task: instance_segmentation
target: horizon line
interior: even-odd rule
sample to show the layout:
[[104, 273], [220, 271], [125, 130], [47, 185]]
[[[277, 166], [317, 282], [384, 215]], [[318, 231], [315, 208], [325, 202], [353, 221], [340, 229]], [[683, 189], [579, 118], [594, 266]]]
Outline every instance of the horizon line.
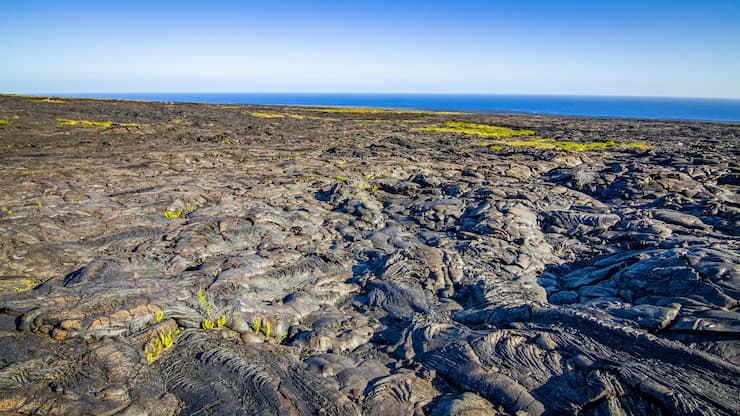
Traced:
[[[385, 95], [408, 96], [418, 95], [427, 96], [474, 96], [529, 97], [562, 97], [585, 98], [622, 98], [645, 99], [668, 99], [740, 101], [740, 97], [679, 96], [656, 95], [602, 94], [542, 93], [511, 93], [489, 92], [415, 92], [407, 91], [401, 92], [397, 91], [393, 92], [341, 91], [79, 91], [75, 92], [65, 91], [57, 91], [55, 92], [0, 92], [0, 95], [61, 97], [73, 95], [113, 94], [117, 95], [130, 94], [220, 94], [287, 95], [370, 95]], [[93, 97], [70, 97], [74, 98], [95, 98]]]

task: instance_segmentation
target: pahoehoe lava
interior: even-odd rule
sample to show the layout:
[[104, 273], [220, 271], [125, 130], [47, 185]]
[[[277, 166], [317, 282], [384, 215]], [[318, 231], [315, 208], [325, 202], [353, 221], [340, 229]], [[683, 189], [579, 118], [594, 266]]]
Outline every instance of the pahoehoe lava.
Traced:
[[158, 103], [0, 96], [0, 174], [0, 412], [7, 414], [186, 415], [404, 415], [581, 414], [589, 415], [740, 414], [740, 162], [740, 126], [735, 124], [450, 113]]

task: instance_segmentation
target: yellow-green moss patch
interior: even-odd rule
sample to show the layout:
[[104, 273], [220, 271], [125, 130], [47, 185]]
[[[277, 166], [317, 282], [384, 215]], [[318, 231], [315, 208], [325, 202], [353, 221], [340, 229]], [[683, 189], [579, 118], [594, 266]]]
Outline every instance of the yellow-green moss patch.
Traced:
[[17, 292], [26, 291], [33, 289], [38, 283], [37, 281], [31, 279], [20, 277], [0, 277], [0, 290], [5, 291], [13, 291]]
[[245, 114], [258, 118], [284, 118], [285, 116], [284, 114], [272, 112], [256, 111], [252, 111], [254, 112], [246, 112]]
[[169, 219], [176, 219], [180, 218], [183, 214], [183, 210], [182, 208], [178, 208], [178, 209], [173, 211], [171, 210], [166, 210], [162, 212], [163, 216]]
[[368, 122], [371, 123], [408, 123], [410, 124], [415, 123], [419, 123], [428, 122], [427, 120], [411, 119], [402, 119], [398, 120], [394, 119], [358, 119], [354, 121], [366, 123]]
[[462, 122], [449, 121], [444, 123], [444, 126], [433, 126], [417, 128], [413, 131], [425, 131], [445, 133], [453, 133], [469, 135], [474, 135], [482, 137], [497, 138], [523, 136], [531, 136], [536, 133], [531, 130], [527, 130], [523, 129], [517, 130], [505, 127], [491, 125]]
[[640, 150], [647, 150], [652, 149], [652, 146], [643, 141], [637, 141], [639, 142], [634, 142], [628, 143], [624, 146], [631, 149]]
[[287, 112], [278, 112], [256, 111], [250, 112], [243, 112], [243, 114], [258, 118], [270, 119], [287, 118], [299, 120], [309, 119], [316, 120], [333, 121], [337, 121], [340, 119], [326, 117], [312, 116], [306, 115]]
[[10, 123], [10, 121], [6, 119], [0, 119], [0, 125], [9, 125]]
[[115, 123], [111, 121], [103, 121], [81, 120], [71, 119], [57, 118], [57, 127], [71, 127], [94, 128], [101, 128], [122, 127], [140, 127], [140, 125], [136, 123]]
[[551, 138], [532, 137], [527, 139], [517, 140], [508, 140], [496, 141], [492, 143], [480, 142], [475, 145], [480, 146], [488, 145], [490, 149], [498, 151], [502, 150], [504, 146], [513, 147], [524, 147], [547, 150], [559, 150], [575, 152], [592, 151], [601, 151], [613, 148], [639, 149], [643, 150], [651, 148], [644, 142], [620, 143], [612, 140], [583, 143], [568, 141], [558, 141]]
[[113, 122], [109, 121], [102, 121], [80, 120], [57, 118], [57, 126], [62, 127], [72, 126], [79, 127], [88, 128], [111, 127]]

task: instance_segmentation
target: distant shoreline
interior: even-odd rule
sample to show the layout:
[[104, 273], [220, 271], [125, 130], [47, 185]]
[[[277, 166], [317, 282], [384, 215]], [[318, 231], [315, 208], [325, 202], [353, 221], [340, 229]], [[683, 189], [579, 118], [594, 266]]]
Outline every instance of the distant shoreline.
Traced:
[[326, 107], [352, 107], [433, 111], [449, 111], [491, 114], [514, 114], [564, 117], [708, 122], [740, 123], [740, 100], [726, 99], [639, 97], [526, 95], [420, 94], [278, 93], [60, 93], [50, 94], [4, 94], [17, 96], [87, 99], [91, 99], [198, 104], [233, 105], [268, 105]]

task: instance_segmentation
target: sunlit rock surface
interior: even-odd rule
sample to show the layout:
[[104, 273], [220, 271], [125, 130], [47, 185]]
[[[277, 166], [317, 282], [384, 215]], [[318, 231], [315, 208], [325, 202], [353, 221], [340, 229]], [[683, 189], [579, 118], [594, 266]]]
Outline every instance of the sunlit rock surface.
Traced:
[[[552, 414], [622, 415], [687, 414], [735, 415], [740, 413], [740, 187], [740, 127], [727, 124], [579, 119], [532, 116], [382, 112], [74, 100], [45, 100], [0, 96], [0, 154], [0, 412], [10, 414], [205, 415], [429, 415]], [[536, 137], [478, 137], [470, 132], [482, 124], [536, 132]], [[465, 121], [466, 131], [449, 131], [446, 121]], [[610, 143], [602, 148], [551, 143]], [[102, 124], [68, 123], [58, 119], [110, 122]]]

